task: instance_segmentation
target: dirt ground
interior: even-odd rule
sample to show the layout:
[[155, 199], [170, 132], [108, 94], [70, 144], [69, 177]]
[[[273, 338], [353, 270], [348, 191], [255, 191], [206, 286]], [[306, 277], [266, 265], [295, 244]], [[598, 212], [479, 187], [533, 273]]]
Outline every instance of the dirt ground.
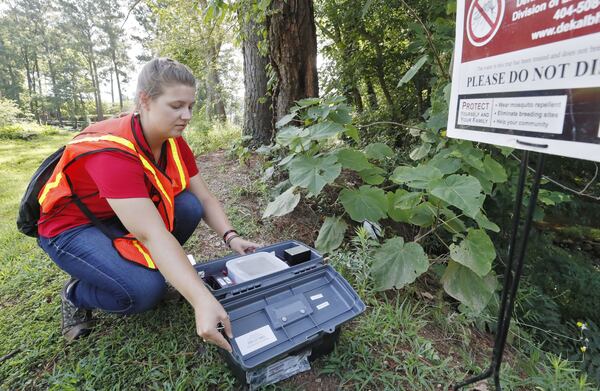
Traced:
[[[321, 224], [319, 217], [311, 210], [300, 204], [297, 209], [289, 215], [279, 218], [267, 220], [262, 220], [261, 216], [266, 205], [259, 200], [250, 190], [253, 182], [260, 176], [259, 163], [258, 159], [253, 158], [243, 165], [234, 160], [229, 159], [224, 151], [217, 151], [200, 156], [197, 162], [203, 178], [211, 192], [219, 199], [226, 209], [234, 207], [247, 219], [251, 220], [259, 226], [259, 231], [245, 238], [265, 245], [293, 239], [312, 245], [316, 237]], [[229, 252], [218, 235], [203, 224], [195, 233], [196, 239], [193, 248], [198, 254], [202, 254], [202, 260], [208, 260], [225, 255]]]

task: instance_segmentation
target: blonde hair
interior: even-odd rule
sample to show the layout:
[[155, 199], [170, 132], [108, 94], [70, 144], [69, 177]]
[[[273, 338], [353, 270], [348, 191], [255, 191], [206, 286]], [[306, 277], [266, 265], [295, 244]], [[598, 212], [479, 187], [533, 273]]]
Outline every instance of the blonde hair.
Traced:
[[170, 85], [174, 85], [181, 84], [195, 88], [197, 82], [189, 67], [172, 59], [164, 57], [159, 57], [151, 60], [144, 65], [138, 77], [136, 92], [134, 100], [135, 104], [135, 110], [140, 110], [140, 94], [143, 92], [151, 99], [158, 97], [164, 92], [164, 88]]

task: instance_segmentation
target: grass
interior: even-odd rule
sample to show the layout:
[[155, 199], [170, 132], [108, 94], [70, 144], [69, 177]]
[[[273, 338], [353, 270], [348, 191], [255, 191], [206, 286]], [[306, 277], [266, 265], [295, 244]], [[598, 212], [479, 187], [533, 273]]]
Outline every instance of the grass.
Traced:
[[202, 123], [192, 122], [184, 135], [184, 137], [195, 154], [198, 155], [221, 149], [228, 149], [241, 139], [241, 129], [237, 126], [230, 123], [215, 122], [208, 125]]
[[[17, 233], [14, 222], [19, 201], [30, 176], [42, 159], [72, 136], [64, 134], [38, 136], [27, 141], [18, 139], [4, 140], [0, 147], [0, 200], [2, 207], [0, 214], [0, 355], [15, 354], [0, 364], [0, 390], [25, 389], [76, 390], [84, 389], [223, 390], [240, 388], [214, 348], [205, 348], [194, 333], [192, 308], [182, 302], [166, 303], [147, 313], [125, 317], [101, 314], [98, 326], [91, 337], [69, 344], [65, 343], [59, 331], [60, 319], [59, 291], [66, 277], [37, 246], [34, 239]], [[439, 297], [432, 303], [417, 299], [415, 289], [384, 294], [374, 291], [368, 275], [371, 248], [375, 245], [361, 232], [346, 250], [331, 257], [330, 261], [352, 284], [368, 306], [366, 313], [344, 327], [340, 342], [332, 354], [314, 363], [314, 371], [325, 384], [359, 390], [446, 390], [449, 384], [482, 370], [488, 363], [489, 347], [474, 329], [470, 320], [456, 312], [453, 306]], [[513, 353], [509, 365], [503, 366], [503, 380], [511, 390], [593, 390], [568, 361], [533, 350], [532, 354]], [[248, 220], [245, 210], [234, 202], [227, 208], [234, 222], [247, 232], [255, 232], [261, 228]], [[314, 385], [298, 384], [292, 380], [266, 389], [289, 390], [313, 389]], [[235, 197], [246, 197], [265, 192], [259, 187], [255, 189], [238, 189], [233, 192]], [[207, 148], [227, 138], [215, 136], [215, 142], [198, 142]]]

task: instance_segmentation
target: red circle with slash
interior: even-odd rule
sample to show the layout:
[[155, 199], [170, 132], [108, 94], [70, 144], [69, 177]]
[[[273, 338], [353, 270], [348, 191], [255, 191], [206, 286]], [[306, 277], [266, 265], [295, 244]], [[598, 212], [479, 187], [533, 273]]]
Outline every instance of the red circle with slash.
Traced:
[[499, 29], [504, 15], [505, 7], [505, 0], [473, 0], [470, 5], [467, 17], [466, 28], [467, 32], [467, 36], [471, 44], [478, 47], [486, 45], [495, 36]]

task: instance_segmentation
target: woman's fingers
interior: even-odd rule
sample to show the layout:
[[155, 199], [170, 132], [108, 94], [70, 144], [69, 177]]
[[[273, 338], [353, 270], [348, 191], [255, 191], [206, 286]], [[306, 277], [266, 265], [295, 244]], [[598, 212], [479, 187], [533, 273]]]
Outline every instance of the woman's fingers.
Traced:
[[228, 316], [226, 316], [222, 319], [221, 323], [222, 322], [225, 333], [230, 339], [233, 338], [232, 328], [231, 325], [230, 320]]
[[207, 342], [212, 343], [226, 350], [231, 353], [232, 351], [231, 345], [230, 345], [227, 341], [216, 328], [215, 329], [202, 334], [203, 339]]

